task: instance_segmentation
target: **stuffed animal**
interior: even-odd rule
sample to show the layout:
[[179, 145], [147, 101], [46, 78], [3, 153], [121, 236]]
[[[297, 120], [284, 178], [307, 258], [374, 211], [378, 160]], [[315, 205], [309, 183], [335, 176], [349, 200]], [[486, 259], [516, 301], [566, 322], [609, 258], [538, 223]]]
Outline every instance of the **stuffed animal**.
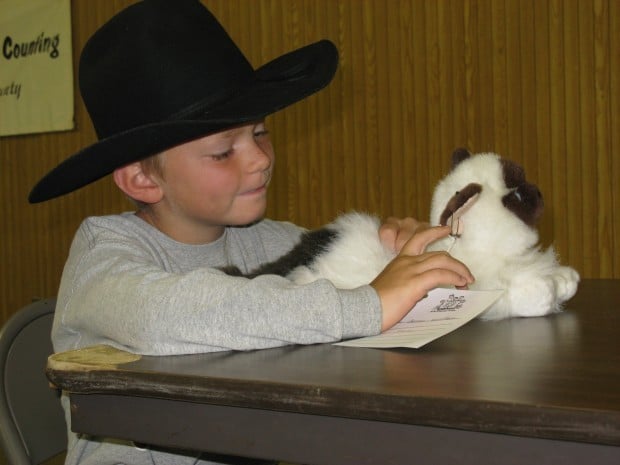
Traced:
[[371, 282], [395, 256], [394, 252], [381, 243], [378, 232], [380, 225], [379, 219], [372, 215], [355, 212], [350, 212], [340, 216], [333, 222], [319, 229], [305, 232], [296, 246], [288, 253], [277, 260], [243, 275], [236, 267], [223, 268], [225, 272], [232, 275], [241, 275], [251, 278], [264, 274], [275, 274], [283, 276], [298, 284], [305, 284], [320, 279], [328, 279], [337, 287], [343, 289], [352, 289]]
[[543, 198], [537, 187], [527, 181], [522, 167], [494, 153], [470, 154], [466, 149], [457, 149], [452, 156], [452, 171], [436, 185], [432, 200], [430, 221], [432, 225], [451, 225], [452, 235], [430, 245], [429, 250], [448, 250], [450, 254], [467, 265], [477, 280], [469, 289], [505, 289], [503, 296], [481, 316], [486, 319], [496, 319], [517, 316], [539, 316], [558, 311], [563, 303], [575, 294], [579, 280], [579, 274], [572, 268], [560, 265], [553, 246], [541, 251], [536, 224], [543, 211]]
[[[431, 224], [452, 226], [452, 235], [429, 246], [429, 250], [446, 250], [469, 267], [476, 279], [470, 289], [506, 289], [505, 293], [495, 304], [482, 314], [482, 318], [495, 319], [517, 316], [537, 316], [560, 310], [561, 303], [574, 296], [579, 278], [577, 272], [571, 268], [559, 265], [553, 248], [542, 251], [537, 247], [538, 237], [535, 225], [542, 212], [543, 204], [542, 197], [537, 187], [526, 182], [523, 170], [517, 165], [494, 154], [482, 154], [471, 156], [466, 150], [460, 149], [453, 153], [453, 170], [436, 186], [431, 207]], [[319, 279], [328, 279], [340, 288], [349, 289], [370, 283], [396, 255], [378, 239], [379, 219], [369, 214], [353, 212], [342, 215], [325, 227], [304, 233], [296, 247], [278, 260], [244, 275], [234, 266], [223, 270], [229, 274], [253, 277], [263, 274], [279, 274], [298, 284], [303, 284]]]

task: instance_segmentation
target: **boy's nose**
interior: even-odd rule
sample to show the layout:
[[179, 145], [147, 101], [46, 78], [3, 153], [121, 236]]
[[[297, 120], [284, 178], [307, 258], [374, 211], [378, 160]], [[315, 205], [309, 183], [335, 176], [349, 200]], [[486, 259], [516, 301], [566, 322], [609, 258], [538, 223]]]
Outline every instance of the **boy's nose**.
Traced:
[[251, 171], [263, 171], [270, 167], [272, 161], [272, 157], [267, 149], [262, 147], [258, 144], [254, 144], [254, 145], [249, 163], [249, 167]]

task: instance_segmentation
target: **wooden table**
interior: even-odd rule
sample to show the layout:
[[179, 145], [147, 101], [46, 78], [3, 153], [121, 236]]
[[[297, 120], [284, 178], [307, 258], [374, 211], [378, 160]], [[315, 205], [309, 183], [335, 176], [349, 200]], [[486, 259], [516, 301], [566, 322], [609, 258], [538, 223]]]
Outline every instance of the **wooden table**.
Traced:
[[620, 280], [585, 280], [563, 313], [541, 318], [515, 319], [496, 322], [475, 321], [420, 349], [361, 349], [329, 345], [297, 346], [241, 353], [232, 352], [166, 357], [135, 356], [103, 346], [53, 355], [48, 362], [48, 378], [71, 395], [73, 431], [158, 445], [282, 460], [306, 464], [512, 464], [620, 464]]

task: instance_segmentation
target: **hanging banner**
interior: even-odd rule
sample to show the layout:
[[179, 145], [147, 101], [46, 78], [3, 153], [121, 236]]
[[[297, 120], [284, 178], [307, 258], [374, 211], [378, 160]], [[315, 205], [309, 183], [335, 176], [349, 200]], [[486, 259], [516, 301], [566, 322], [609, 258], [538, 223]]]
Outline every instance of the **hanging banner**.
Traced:
[[65, 130], [74, 128], [74, 109], [71, 30], [71, 7], [70, 0], [0, 0], [0, 136]]

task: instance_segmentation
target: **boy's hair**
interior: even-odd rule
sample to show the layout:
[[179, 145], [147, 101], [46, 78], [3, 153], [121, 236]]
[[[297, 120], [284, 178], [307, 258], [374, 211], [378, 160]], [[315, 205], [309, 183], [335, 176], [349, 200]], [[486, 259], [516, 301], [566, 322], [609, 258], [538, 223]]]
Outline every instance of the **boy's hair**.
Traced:
[[141, 166], [143, 170], [146, 174], [153, 174], [162, 179], [164, 178], [164, 152], [159, 153], [151, 156], [141, 160]]

